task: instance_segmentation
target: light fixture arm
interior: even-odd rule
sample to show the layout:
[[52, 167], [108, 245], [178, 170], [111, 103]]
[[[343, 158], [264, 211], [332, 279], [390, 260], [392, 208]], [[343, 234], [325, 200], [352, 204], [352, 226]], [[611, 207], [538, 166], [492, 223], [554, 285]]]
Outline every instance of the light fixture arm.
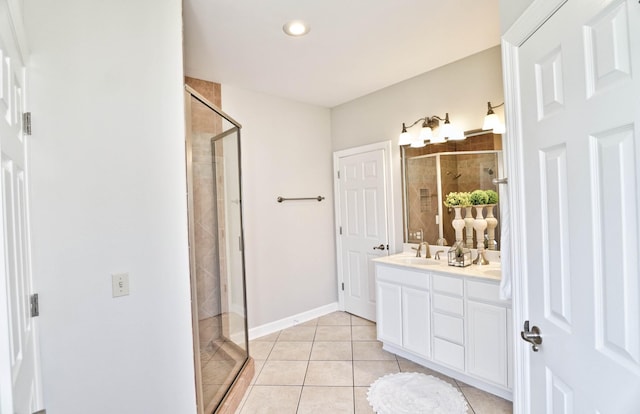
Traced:
[[504, 105], [504, 102], [498, 105], [493, 106], [492, 107], [491, 102], [487, 102], [488, 108], [487, 115], [494, 114], [494, 113], [493, 109], [498, 108]]
[[433, 129], [439, 126], [440, 121], [444, 121], [445, 125], [446, 124], [450, 123], [448, 113], [446, 113], [444, 118], [436, 115], [432, 115], [431, 117], [426, 116], [418, 119], [409, 125], [407, 127], [404, 122], [403, 125], [402, 132], [407, 132], [407, 129], [411, 128], [417, 124], [421, 121], [423, 121], [422, 127], [428, 127]]

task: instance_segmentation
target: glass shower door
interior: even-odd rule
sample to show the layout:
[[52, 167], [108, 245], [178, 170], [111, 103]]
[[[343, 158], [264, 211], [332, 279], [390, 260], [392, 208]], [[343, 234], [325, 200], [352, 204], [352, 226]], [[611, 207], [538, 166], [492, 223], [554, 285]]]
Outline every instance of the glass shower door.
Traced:
[[187, 142], [187, 169], [189, 200], [190, 251], [194, 331], [195, 360], [199, 413], [212, 413], [222, 404], [229, 390], [248, 359], [248, 354], [243, 245], [240, 155], [240, 125], [187, 86], [186, 98]]

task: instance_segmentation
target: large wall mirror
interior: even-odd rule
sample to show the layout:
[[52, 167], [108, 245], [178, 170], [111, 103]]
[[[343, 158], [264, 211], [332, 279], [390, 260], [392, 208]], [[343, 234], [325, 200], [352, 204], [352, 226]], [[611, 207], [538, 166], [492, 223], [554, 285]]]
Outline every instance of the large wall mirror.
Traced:
[[[420, 148], [402, 147], [404, 227], [404, 243], [417, 243], [424, 241], [430, 244], [441, 244], [452, 245], [455, 241], [454, 229], [451, 224], [454, 217], [454, 210], [445, 206], [443, 202], [449, 192], [471, 192], [478, 189], [485, 190], [491, 189], [499, 193], [499, 186], [492, 183], [493, 179], [502, 177], [503, 167], [502, 142], [501, 136], [485, 131], [472, 131], [465, 133], [466, 139], [461, 141], [450, 141], [440, 144], [433, 144]], [[496, 239], [493, 248], [500, 250], [500, 217], [499, 206], [494, 206], [493, 211], [499, 225], [495, 228]], [[469, 247], [477, 247], [474, 239], [474, 245]]]

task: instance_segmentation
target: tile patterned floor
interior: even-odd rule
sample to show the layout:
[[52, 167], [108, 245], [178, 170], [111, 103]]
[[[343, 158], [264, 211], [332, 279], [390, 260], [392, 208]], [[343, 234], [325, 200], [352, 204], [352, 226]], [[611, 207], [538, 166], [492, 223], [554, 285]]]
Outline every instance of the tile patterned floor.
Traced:
[[448, 382], [461, 391], [469, 404], [468, 414], [512, 414], [512, 406], [510, 402], [480, 390], [385, 351], [377, 340], [375, 324], [344, 312], [336, 312], [311, 321], [255, 340], [250, 343], [250, 352], [256, 363], [256, 374], [236, 414], [336, 414], [340, 413], [369, 414], [374, 413], [366, 398], [369, 385], [382, 375], [399, 372], [420, 372], [436, 376]]

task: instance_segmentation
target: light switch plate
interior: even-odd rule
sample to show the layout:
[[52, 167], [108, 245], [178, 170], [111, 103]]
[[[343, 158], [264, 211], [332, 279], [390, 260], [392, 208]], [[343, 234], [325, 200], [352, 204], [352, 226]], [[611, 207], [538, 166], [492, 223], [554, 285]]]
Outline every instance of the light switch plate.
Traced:
[[120, 273], [118, 274], [112, 274], [112, 294], [114, 298], [122, 296], [129, 295], [129, 273]]

